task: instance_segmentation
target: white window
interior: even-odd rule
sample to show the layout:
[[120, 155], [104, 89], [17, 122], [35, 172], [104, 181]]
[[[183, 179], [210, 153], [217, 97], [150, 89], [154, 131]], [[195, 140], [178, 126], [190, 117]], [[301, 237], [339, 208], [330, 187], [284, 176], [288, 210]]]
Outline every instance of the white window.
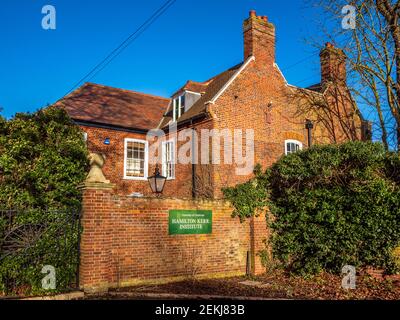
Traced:
[[87, 132], [83, 132], [83, 140], [87, 145], [88, 137], [88, 133]]
[[180, 96], [174, 99], [173, 100], [173, 120], [174, 122], [178, 120], [183, 114], [185, 109], [185, 96], [183, 95], [184, 96]]
[[130, 139], [125, 139], [124, 156], [124, 179], [135, 180], [147, 180], [148, 176], [148, 142], [144, 140]]
[[287, 155], [293, 153], [294, 153], [303, 149], [303, 144], [300, 142], [296, 140], [286, 140], [285, 143], [285, 154]]
[[166, 177], [170, 180], [175, 179], [175, 152], [176, 154], [175, 148], [175, 144], [174, 140], [170, 140], [170, 141], [163, 142], [162, 147], [162, 164], [163, 162], [162, 171], [162, 175]]

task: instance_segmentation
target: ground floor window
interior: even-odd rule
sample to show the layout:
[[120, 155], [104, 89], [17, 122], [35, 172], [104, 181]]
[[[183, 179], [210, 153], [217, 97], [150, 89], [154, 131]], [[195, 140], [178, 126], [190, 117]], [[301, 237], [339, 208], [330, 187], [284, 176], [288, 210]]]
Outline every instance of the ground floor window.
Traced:
[[285, 143], [285, 153], [286, 155], [297, 152], [298, 151], [302, 150], [303, 146], [304, 145], [300, 142], [296, 140], [286, 140]]
[[125, 139], [125, 148], [124, 171], [124, 178], [134, 180], [146, 180], [148, 177], [148, 142], [143, 140], [131, 139]]
[[171, 141], [163, 142], [162, 149], [163, 156], [162, 157], [163, 165], [162, 172], [163, 176], [167, 177], [167, 179], [175, 179], [175, 143], [173, 140], [169, 140]]

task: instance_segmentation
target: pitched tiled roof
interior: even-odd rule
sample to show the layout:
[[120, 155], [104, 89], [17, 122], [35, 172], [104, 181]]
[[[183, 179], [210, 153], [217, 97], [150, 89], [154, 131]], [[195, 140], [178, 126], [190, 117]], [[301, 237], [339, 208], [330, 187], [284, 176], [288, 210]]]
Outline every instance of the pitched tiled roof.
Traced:
[[[204, 114], [205, 116], [206, 108], [206, 103], [213, 99], [217, 94], [232, 77], [244, 63], [241, 63], [225, 71], [218, 75], [201, 84], [207, 84], [204, 89], [204, 92], [199, 100], [185, 113], [180, 117], [178, 123], [188, 120], [196, 116]], [[171, 120], [172, 107], [170, 106], [159, 127], [162, 128], [166, 127]]]
[[91, 83], [86, 83], [81, 87], [56, 103], [56, 106], [64, 107], [72, 119], [76, 121], [81, 121], [140, 130], [150, 130], [156, 128], [168, 107], [171, 99], [149, 95], [128, 90], [119, 89]]
[[210, 80], [205, 82], [197, 82], [189, 80], [177, 93], [179, 92], [186, 91], [190, 91], [203, 94], [206, 90], [210, 82]]
[[313, 85], [306, 88], [306, 89], [318, 92], [322, 92], [323, 88], [321, 83], [320, 83]]

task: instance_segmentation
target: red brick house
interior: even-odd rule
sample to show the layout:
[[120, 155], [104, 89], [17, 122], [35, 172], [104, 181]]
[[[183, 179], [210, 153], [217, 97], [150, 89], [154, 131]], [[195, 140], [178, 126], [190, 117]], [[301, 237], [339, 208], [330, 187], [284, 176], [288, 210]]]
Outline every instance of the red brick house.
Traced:
[[[244, 61], [204, 82], [189, 81], [169, 98], [160, 97], [88, 83], [55, 104], [64, 108], [85, 133], [89, 151], [104, 154], [106, 158], [104, 174], [116, 187], [117, 192], [125, 195], [138, 194], [149, 195], [151, 191], [146, 178], [154, 172], [149, 150], [153, 143], [146, 138], [148, 131], [157, 128], [167, 132], [167, 139], [162, 142], [162, 174], [169, 177], [164, 192], [166, 196], [189, 198], [193, 196], [217, 198], [222, 197], [221, 188], [246, 181], [251, 177], [251, 173], [239, 175], [234, 172], [240, 165], [231, 162], [216, 164], [177, 163], [179, 149], [192, 138], [180, 139], [170, 131], [175, 127], [178, 135], [185, 129], [192, 128], [200, 138], [204, 129], [235, 132], [233, 130], [253, 130], [254, 152], [246, 155], [254, 158], [254, 164], [260, 163], [266, 169], [283, 155], [307, 147], [311, 141], [316, 144], [339, 143], [346, 141], [367, 139], [368, 124], [362, 119], [346, 86], [346, 58], [342, 51], [328, 43], [321, 53], [321, 83], [308, 88], [298, 88], [287, 83], [275, 60], [275, 27], [264, 17], [258, 16], [251, 10], [249, 18], [244, 21]], [[225, 159], [224, 145], [218, 153]], [[306, 128], [307, 121], [313, 123], [313, 128]], [[197, 148], [197, 157], [204, 157]]]

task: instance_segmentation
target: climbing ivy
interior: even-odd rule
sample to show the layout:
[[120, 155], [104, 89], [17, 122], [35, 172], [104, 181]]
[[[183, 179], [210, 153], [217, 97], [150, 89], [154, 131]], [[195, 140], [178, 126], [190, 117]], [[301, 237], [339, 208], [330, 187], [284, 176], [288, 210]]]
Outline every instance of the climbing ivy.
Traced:
[[268, 173], [263, 173], [260, 165], [256, 165], [254, 172], [254, 178], [247, 182], [242, 184], [240, 184], [233, 188], [224, 188], [223, 191], [225, 198], [229, 200], [233, 204], [234, 210], [232, 216], [233, 218], [238, 217], [242, 223], [248, 218], [261, 213], [263, 208], [265, 208], [268, 202]]

